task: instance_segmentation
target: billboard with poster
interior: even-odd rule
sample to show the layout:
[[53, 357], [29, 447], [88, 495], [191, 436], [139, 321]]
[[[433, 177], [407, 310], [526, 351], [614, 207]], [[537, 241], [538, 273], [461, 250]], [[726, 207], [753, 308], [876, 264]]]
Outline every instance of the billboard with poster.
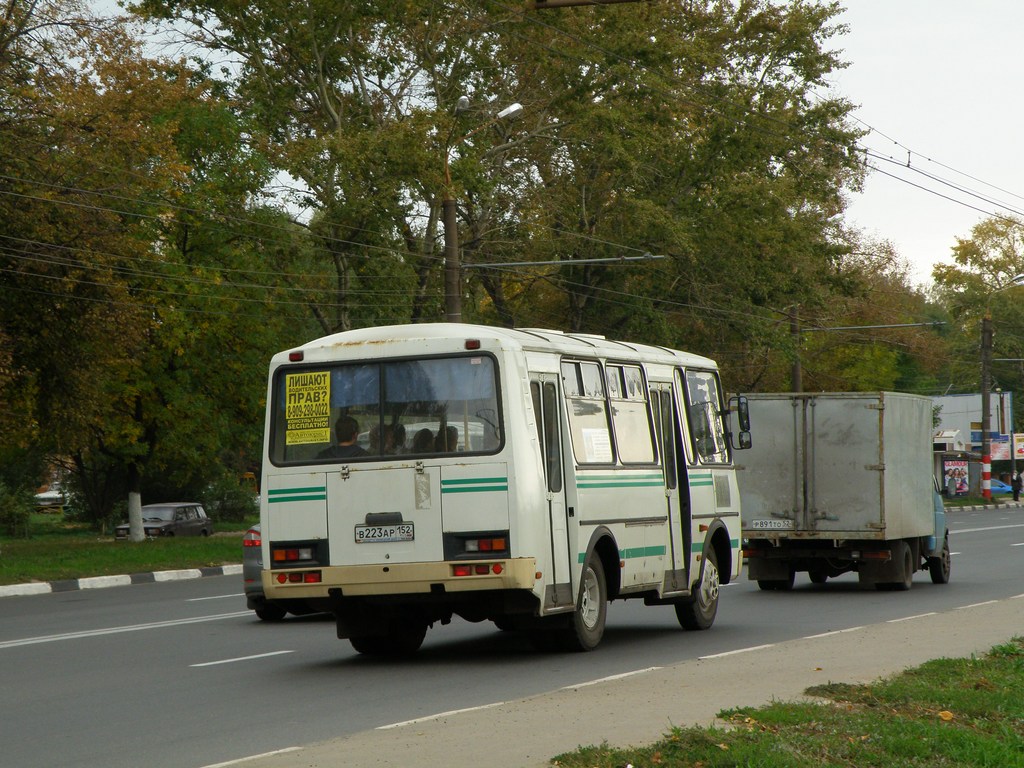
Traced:
[[943, 492], [948, 497], [968, 495], [968, 461], [964, 459], [943, 459]]

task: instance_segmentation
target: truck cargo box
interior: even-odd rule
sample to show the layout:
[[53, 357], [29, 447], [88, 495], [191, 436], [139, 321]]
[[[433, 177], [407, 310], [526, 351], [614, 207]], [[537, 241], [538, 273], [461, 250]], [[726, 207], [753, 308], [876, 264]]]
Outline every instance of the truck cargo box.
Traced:
[[746, 538], [821, 540], [889, 540], [933, 536], [936, 526], [932, 474], [932, 403], [930, 398], [893, 392], [864, 393], [792, 393], [747, 395], [754, 438], [752, 448], [744, 454], [736, 470], [743, 507], [743, 531]]

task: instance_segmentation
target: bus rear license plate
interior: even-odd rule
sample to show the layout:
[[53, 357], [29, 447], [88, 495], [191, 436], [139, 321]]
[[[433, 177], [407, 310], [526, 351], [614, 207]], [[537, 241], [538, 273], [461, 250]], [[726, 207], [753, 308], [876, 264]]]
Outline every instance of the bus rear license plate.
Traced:
[[412, 523], [404, 524], [379, 526], [365, 525], [359, 525], [355, 527], [355, 543], [380, 543], [410, 541], [414, 540], [414, 527]]
[[751, 520], [748, 524], [749, 528], [755, 530], [790, 530], [794, 528], [794, 524], [792, 520], [784, 519], [773, 519], [763, 520]]

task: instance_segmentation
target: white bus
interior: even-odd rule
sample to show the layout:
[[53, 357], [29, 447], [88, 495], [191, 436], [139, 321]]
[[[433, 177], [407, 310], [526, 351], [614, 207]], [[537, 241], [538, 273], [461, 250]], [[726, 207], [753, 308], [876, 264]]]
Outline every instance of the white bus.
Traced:
[[337, 633], [362, 654], [401, 655], [417, 651], [428, 627], [458, 617], [527, 632], [538, 648], [594, 649], [603, 636], [609, 600], [639, 598], [649, 605], [672, 605], [684, 629], [708, 629], [716, 618], [720, 584], [736, 579], [741, 569], [741, 519], [726, 404], [713, 360], [664, 348], [538, 329], [504, 329], [464, 324], [421, 324], [361, 329], [328, 336], [274, 356], [270, 367], [261, 494], [263, 585], [267, 599], [306, 610], [330, 611], [336, 617]]

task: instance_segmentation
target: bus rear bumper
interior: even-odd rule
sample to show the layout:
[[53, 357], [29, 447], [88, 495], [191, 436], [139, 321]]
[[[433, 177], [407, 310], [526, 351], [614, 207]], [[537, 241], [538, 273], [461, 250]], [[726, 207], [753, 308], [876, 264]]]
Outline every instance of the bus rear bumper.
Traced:
[[[262, 576], [264, 592], [268, 599], [321, 598], [339, 594], [346, 597], [460, 593], [480, 591], [533, 590], [540, 588], [535, 558], [523, 558], [492, 561], [450, 561], [427, 563], [412, 563], [317, 567], [312, 569], [264, 570]], [[306, 575], [319, 573], [319, 581], [313, 581]]]

